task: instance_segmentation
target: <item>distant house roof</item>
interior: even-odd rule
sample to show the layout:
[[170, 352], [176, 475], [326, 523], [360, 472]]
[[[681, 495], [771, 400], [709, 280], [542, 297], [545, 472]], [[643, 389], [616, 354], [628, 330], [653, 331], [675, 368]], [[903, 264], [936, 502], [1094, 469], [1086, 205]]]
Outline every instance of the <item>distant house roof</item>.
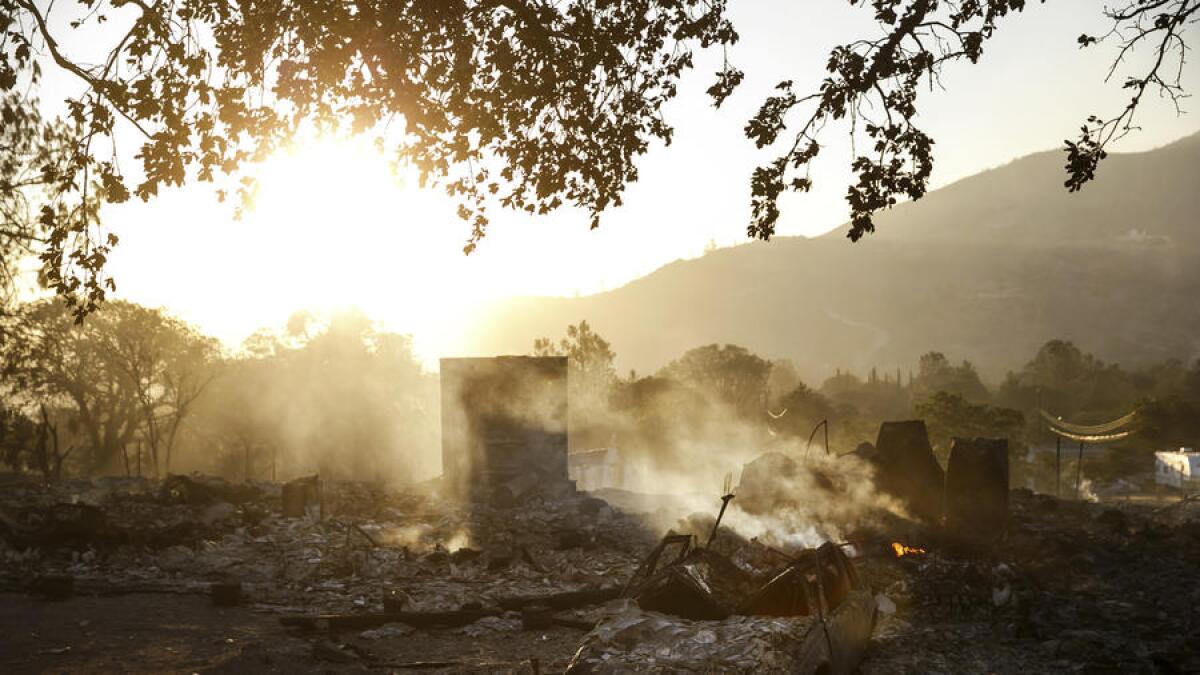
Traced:
[[1160, 451], [1155, 453], [1156, 463], [1155, 474], [1156, 482], [1180, 487], [1184, 483], [1200, 482], [1200, 454], [1189, 448], [1182, 448], [1177, 451]]

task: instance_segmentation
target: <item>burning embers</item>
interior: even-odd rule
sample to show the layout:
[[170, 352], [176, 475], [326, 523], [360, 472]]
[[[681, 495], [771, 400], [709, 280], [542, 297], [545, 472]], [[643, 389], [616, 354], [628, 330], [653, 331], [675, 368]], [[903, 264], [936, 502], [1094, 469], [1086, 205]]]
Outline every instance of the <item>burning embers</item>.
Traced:
[[922, 548], [909, 546], [900, 542], [891, 542], [891, 548], [896, 558], [899, 558], [907, 556], [920, 556], [927, 553], [926, 549]]

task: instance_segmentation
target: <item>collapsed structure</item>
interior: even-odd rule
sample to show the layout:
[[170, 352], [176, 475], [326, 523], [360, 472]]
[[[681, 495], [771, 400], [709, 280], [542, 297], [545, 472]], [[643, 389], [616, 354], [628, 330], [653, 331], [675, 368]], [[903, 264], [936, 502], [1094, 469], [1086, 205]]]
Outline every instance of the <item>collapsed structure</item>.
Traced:
[[736, 543], [737, 558], [731, 558], [711, 546], [697, 547], [691, 535], [667, 535], [631, 577], [624, 602], [614, 603], [588, 634], [568, 666], [567, 673], [659, 671], [664, 672], [754, 672], [766, 669], [775, 672], [813, 673], [853, 671], [865, 653], [877, 616], [875, 598], [841, 547], [828, 543], [789, 556], [749, 540]]

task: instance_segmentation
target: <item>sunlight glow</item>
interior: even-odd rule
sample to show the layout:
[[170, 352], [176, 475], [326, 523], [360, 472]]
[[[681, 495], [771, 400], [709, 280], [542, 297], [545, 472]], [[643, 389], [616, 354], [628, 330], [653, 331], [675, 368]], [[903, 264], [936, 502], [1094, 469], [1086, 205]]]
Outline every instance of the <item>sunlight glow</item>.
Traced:
[[430, 293], [405, 292], [415, 281], [438, 271], [427, 249], [447, 242], [433, 241], [445, 227], [437, 227], [438, 211], [417, 190], [405, 189], [408, 181], [393, 174], [384, 157], [358, 144], [322, 142], [271, 159], [256, 172], [260, 185], [255, 203], [243, 219], [249, 248], [269, 252], [251, 279], [264, 286], [276, 284], [276, 301], [287, 307], [334, 308], [350, 305], [392, 306], [407, 313], [425, 313], [436, 300]]
[[[357, 307], [390, 329], [418, 336], [418, 351], [448, 338], [449, 323], [481, 296], [475, 276], [464, 269], [462, 246], [465, 228], [455, 215], [452, 204], [437, 192], [419, 189], [415, 172], [394, 173], [388, 159], [362, 139], [317, 141], [275, 156], [255, 171], [259, 184], [255, 203], [242, 219], [244, 250], [262, 252], [242, 278], [249, 286], [269, 290], [276, 313], [305, 309], [328, 312]], [[426, 362], [438, 355], [423, 352]]]
[[469, 257], [462, 252], [470, 227], [456, 215], [456, 203], [437, 188], [421, 188], [414, 170], [394, 172], [390, 160], [362, 137], [302, 141], [248, 171], [259, 180], [255, 201], [237, 221], [232, 203], [218, 203], [211, 192], [175, 190], [160, 197], [153, 210], [124, 205], [106, 212], [122, 242], [114, 254], [112, 267], [121, 296], [147, 305], [165, 307], [236, 349], [255, 329], [280, 329], [292, 313], [305, 310], [324, 316], [349, 308], [359, 309], [387, 330], [413, 335], [417, 355], [427, 367], [435, 368], [439, 357], [458, 354], [478, 344], [478, 319], [483, 308], [519, 296], [569, 296], [612, 289], [656, 268], [675, 237], [693, 226], [689, 222], [650, 213], [645, 222], [606, 225], [603, 230], [589, 231], [585, 214], [572, 210], [536, 218], [494, 206], [488, 211], [492, 222], [483, 244]]

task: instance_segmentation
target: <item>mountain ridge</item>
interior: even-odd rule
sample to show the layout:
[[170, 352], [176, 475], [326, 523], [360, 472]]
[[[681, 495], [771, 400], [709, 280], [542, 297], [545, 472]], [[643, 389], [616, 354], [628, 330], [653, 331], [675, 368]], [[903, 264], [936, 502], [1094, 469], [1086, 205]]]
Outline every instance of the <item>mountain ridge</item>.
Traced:
[[740, 344], [770, 358], [791, 358], [808, 380], [820, 380], [837, 369], [904, 368], [927, 350], [944, 351], [951, 359], [971, 359], [992, 380], [1021, 365], [1049, 338], [1071, 339], [1106, 360], [1135, 365], [1172, 357], [1191, 360], [1200, 355], [1200, 314], [1193, 299], [1199, 296], [1200, 202], [1200, 133], [1151, 151], [1112, 154], [1102, 165], [1094, 183], [1071, 195], [1062, 186], [1062, 153], [1040, 152], [962, 179], [878, 216], [879, 231], [852, 245], [844, 239], [844, 227], [817, 237], [784, 237], [719, 249], [696, 259], [674, 261], [617, 289], [578, 298], [519, 298], [495, 305], [480, 316], [470, 348], [478, 353], [528, 352], [535, 337], [561, 335], [566, 325], [585, 319], [613, 344], [620, 368], [651, 372], [691, 347], [715, 342]]

